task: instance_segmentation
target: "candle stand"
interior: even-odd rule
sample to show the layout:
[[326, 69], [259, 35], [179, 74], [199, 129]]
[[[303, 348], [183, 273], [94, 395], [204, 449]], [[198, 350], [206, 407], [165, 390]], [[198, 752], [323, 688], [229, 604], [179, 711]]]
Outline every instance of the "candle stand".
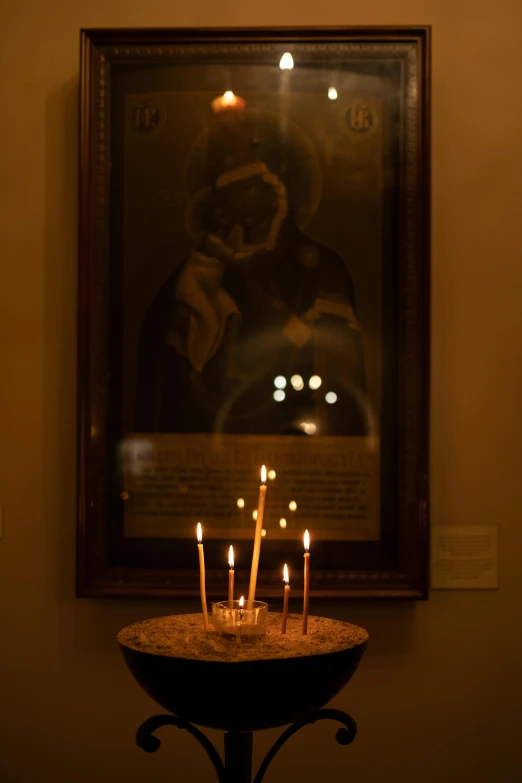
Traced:
[[356, 724], [352, 717], [346, 713], [335, 709], [321, 709], [289, 726], [279, 737], [265, 757], [254, 778], [252, 780], [252, 764], [253, 732], [227, 731], [224, 736], [224, 763], [215, 748], [203, 732], [193, 725], [173, 715], [156, 715], [145, 721], [138, 730], [136, 740], [139, 747], [148, 753], [158, 751], [161, 743], [153, 732], [162, 726], [171, 725], [187, 731], [195, 737], [206, 752], [215, 770], [219, 783], [262, 783], [269, 766], [279, 750], [287, 740], [303, 727], [319, 720], [329, 719], [341, 722], [344, 726], [336, 731], [336, 741], [342, 745], [349, 745], [355, 737], [357, 729]]
[[[155, 752], [160, 746], [160, 741], [153, 733], [162, 726], [171, 725], [188, 732], [199, 742], [213, 764], [219, 783], [261, 783], [272, 760], [284, 743], [303, 727], [321, 720], [330, 719], [341, 723], [335, 735], [340, 745], [350, 745], [356, 734], [356, 725], [351, 716], [339, 710], [323, 708], [347, 683], [355, 671], [366, 647], [366, 643], [326, 654], [233, 662], [177, 658], [144, 652], [119, 643], [130, 672], [149, 696], [170, 713], [150, 717], [139, 728], [136, 739], [138, 746], [147, 752]], [[252, 779], [252, 757], [253, 731], [288, 725], [277, 740]], [[224, 761], [207, 737], [197, 726], [224, 730]]]

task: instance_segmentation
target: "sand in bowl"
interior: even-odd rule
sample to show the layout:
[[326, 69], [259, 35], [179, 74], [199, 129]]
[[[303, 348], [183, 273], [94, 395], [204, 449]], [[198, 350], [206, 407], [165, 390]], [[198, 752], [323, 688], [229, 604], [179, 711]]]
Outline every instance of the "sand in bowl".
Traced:
[[240, 643], [212, 630], [204, 631], [202, 614], [176, 615], [146, 620], [124, 628], [117, 636], [125, 660], [133, 676], [146, 693], [163, 708], [190, 723], [226, 731], [251, 731], [286, 725], [309, 715], [326, 705], [350, 680], [357, 668], [365, 649], [368, 633], [361, 628], [347, 623], [314, 616], [309, 617], [308, 635], [302, 636], [302, 615], [290, 615], [286, 634], [281, 634], [282, 614], [269, 611], [267, 631], [264, 638]]
[[332, 653], [353, 648], [363, 644], [368, 640], [368, 634], [364, 629], [348, 623], [315, 616], [309, 616], [307, 635], [302, 636], [302, 615], [289, 614], [286, 634], [281, 634], [282, 614], [269, 612], [267, 632], [265, 636], [250, 644], [238, 643], [236, 639], [224, 636], [211, 630], [204, 631], [202, 614], [173, 615], [146, 620], [126, 627], [117, 636], [119, 643], [134, 650], [159, 656], [205, 661], [220, 661], [227, 662], [265, 660], [309, 656]]

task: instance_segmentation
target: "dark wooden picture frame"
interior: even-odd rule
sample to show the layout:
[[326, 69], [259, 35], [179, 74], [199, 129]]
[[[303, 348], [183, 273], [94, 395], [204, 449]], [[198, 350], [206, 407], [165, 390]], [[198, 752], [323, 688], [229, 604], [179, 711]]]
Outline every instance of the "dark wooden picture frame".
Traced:
[[[429, 393], [430, 27], [369, 28], [228, 30], [108, 29], [81, 31], [80, 150], [80, 227], [79, 250], [77, 594], [84, 597], [165, 597], [198, 595], [196, 540], [126, 537], [121, 522], [125, 486], [121, 484], [117, 456], [123, 433], [120, 405], [123, 383], [117, 361], [122, 318], [121, 281], [123, 174], [119, 173], [121, 138], [119, 113], [126, 116], [120, 74], [134, 72], [143, 93], [165, 88], [165, 81], [149, 88], [149, 74], [182, 62], [188, 74], [191, 63], [204, 62], [207, 74], [220, 65], [262, 63], [269, 57], [276, 61], [287, 51], [312, 64], [330, 57], [342, 67], [372, 68], [383, 62], [396, 77], [396, 112], [387, 119], [397, 144], [393, 183], [384, 164], [383, 187], [390, 204], [390, 275], [383, 284], [390, 301], [389, 332], [394, 345], [388, 359], [392, 368], [382, 380], [393, 426], [393, 437], [386, 437], [384, 413], [381, 455], [381, 527], [378, 541], [318, 541], [313, 550], [312, 597], [381, 597], [426, 598], [428, 590], [428, 441]], [[281, 596], [280, 550], [267, 540], [265, 565], [261, 562], [257, 597], [270, 598]], [[213, 557], [211, 541], [206, 549], [208, 594], [212, 599], [225, 596], [227, 570], [220, 554]], [[288, 562], [300, 568], [303, 544], [289, 543]], [[292, 595], [299, 596], [301, 583], [295, 581]], [[211, 78], [206, 91], [217, 90]], [[160, 120], [153, 104], [154, 124]], [[170, 191], [160, 197], [170, 200]]]

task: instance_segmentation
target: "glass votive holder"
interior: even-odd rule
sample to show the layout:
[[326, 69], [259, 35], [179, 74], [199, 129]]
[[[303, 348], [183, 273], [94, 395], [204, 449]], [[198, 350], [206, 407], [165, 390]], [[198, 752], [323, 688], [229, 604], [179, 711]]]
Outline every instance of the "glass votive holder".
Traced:
[[237, 643], [244, 642], [254, 642], [265, 639], [268, 619], [268, 604], [261, 601], [246, 602], [242, 607], [239, 601], [214, 603], [212, 608], [214, 632], [222, 635], [230, 639], [235, 639]]

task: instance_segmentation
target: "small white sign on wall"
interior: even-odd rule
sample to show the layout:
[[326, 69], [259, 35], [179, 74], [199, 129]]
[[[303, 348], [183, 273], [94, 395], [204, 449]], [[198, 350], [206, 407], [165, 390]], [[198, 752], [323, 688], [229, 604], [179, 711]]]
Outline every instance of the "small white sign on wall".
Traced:
[[436, 525], [431, 527], [431, 589], [493, 589], [498, 587], [498, 527], [494, 525]]

